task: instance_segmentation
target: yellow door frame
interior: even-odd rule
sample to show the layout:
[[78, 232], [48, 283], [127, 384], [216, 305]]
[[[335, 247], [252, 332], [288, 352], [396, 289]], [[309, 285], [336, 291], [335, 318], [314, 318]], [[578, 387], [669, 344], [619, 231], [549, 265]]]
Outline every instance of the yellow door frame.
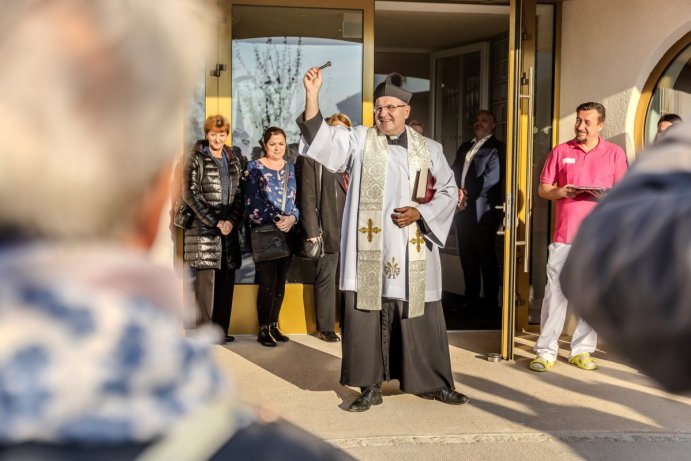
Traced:
[[[504, 359], [513, 361], [514, 332], [535, 330], [528, 323], [530, 299], [530, 279], [532, 250], [531, 231], [533, 192], [532, 184], [536, 179], [532, 177], [533, 165], [534, 107], [533, 103], [535, 75], [536, 0], [511, 0], [510, 24], [508, 101], [511, 106], [507, 115], [507, 166], [506, 191], [507, 195], [505, 241], [501, 354]], [[552, 127], [552, 145], [557, 145], [559, 137], [559, 117], [561, 52], [561, 29], [562, 3], [556, 2], [555, 9]]]
[[532, 150], [534, 107], [534, 76], [535, 60], [536, 6], [535, 0], [511, 0], [510, 7], [508, 95], [509, 107], [507, 114], [507, 138], [505, 220], [504, 271], [503, 276], [501, 354], [503, 359], [512, 361], [515, 329], [524, 327], [528, 324], [530, 253], [530, 217], [532, 198]]
[[[208, 58], [206, 69], [206, 115], [222, 114], [233, 124], [232, 115], [232, 9], [235, 5], [358, 10], [363, 11], [363, 73], [362, 77], [363, 99], [362, 115], [363, 125], [373, 125], [374, 45], [374, 0], [350, 0], [345, 4], [340, 4], [327, 0], [225, 0], [220, 3], [223, 18], [217, 26], [217, 47]], [[287, 284], [280, 318], [281, 328], [288, 333], [312, 333], [316, 327], [314, 308], [313, 285]], [[255, 284], [237, 284], [235, 288], [230, 326], [230, 332], [234, 334], [253, 334], [257, 332], [256, 299], [258, 288]], [[218, 64], [224, 69], [219, 76], [212, 76], [212, 72]], [[232, 145], [232, 132], [227, 141], [227, 145]]]

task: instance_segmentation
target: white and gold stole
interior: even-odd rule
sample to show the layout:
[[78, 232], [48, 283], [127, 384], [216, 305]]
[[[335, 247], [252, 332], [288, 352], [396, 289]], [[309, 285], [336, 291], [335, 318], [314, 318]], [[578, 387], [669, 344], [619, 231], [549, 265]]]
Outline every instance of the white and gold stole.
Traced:
[[[383, 207], [389, 149], [386, 136], [379, 133], [376, 128], [369, 128], [366, 137], [361, 179], [358, 215], [358, 263], [357, 270], [358, 284], [356, 308], [362, 310], [382, 310], [383, 262]], [[426, 254], [425, 241], [416, 224], [408, 225], [407, 277], [409, 312], [410, 319], [424, 314], [425, 292]], [[412, 200], [415, 186], [416, 174], [424, 164], [431, 167], [430, 152], [424, 137], [406, 126], [408, 141], [408, 163], [410, 199], [409, 206], [417, 207], [417, 203]]]

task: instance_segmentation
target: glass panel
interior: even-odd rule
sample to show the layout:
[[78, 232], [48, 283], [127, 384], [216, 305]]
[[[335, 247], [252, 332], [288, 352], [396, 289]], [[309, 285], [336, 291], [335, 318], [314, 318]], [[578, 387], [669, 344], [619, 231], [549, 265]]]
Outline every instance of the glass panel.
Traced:
[[473, 126], [475, 116], [480, 108], [480, 72], [481, 60], [480, 51], [461, 55], [461, 86], [464, 97], [462, 106], [460, 131], [461, 129], [461, 140], [466, 140], [474, 137], [474, 130]]
[[460, 73], [460, 56], [457, 55], [437, 60], [436, 67], [436, 104], [435, 125], [437, 129], [436, 138], [443, 145], [443, 151], [447, 156], [447, 160], [451, 163], [453, 159], [448, 157], [455, 155], [456, 150], [462, 141], [459, 131], [460, 119], [459, 89]]
[[535, 130], [533, 136], [534, 149], [532, 179], [532, 201], [531, 250], [529, 323], [540, 324], [540, 314], [546, 282], [546, 267], [551, 228], [551, 202], [540, 198], [537, 193], [540, 173], [552, 146], [553, 95], [554, 43], [553, 33], [554, 23], [554, 7], [550, 5], [539, 5], [537, 9], [535, 89]]
[[655, 138], [657, 130], [657, 124], [661, 116], [672, 113], [679, 115], [686, 120], [691, 114], [691, 44], [677, 56], [664, 72], [654, 91], [646, 118], [645, 127], [645, 144], [650, 144]]
[[[337, 112], [346, 113], [356, 126], [362, 123], [363, 11], [332, 9], [274, 7], [235, 5], [232, 10], [232, 143], [239, 148], [245, 162], [263, 155], [259, 142], [265, 127], [278, 126], [286, 130], [288, 146], [285, 159], [291, 162], [296, 159], [299, 134], [295, 119], [304, 110], [304, 94], [302, 78], [307, 69], [331, 61], [332, 66], [323, 71], [324, 82], [320, 95], [320, 108], [325, 117]], [[313, 283], [313, 263], [295, 259], [288, 277], [288, 282]], [[236, 282], [241, 283], [255, 283], [254, 265], [247, 247], [243, 244], [243, 267], [236, 272]]]
[[490, 39], [491, 52], [490, 77], [490, 108], [495, 115], [496, 119], [496, 123], [495, 136], [501, 141], [506, 142], [507, 119], [508, 68], [508, 52], [509, 42], [508, 31]]
[[[446, 57], [436, 57], [434, 61], [435, 71], [435, 106], [434, 122], [435, 132], [433, 137], [442, 144], [443, 151], [450, 165], [454, 162], [458, 148], [464, 142], [474, 138], [473, 121], [478, 110], [484, 108], [482, 95], [490, 84], [481, 80], [482, 73], [483, 51], [479, 50], [480, 44], [471, 45], [464, 50], [459, 49]], [[454, 222], [441, 253], [458, 256], [457, 228]], [[456, 273], [459, 268], [461, 272], [459, 276], [462, 280], [462, 268], [459, 260], [454, 258], [453, 262], [447, 260], [442, 263], [442, 271]], [[453, 293], [463, 293], [465, 286], [461, 283], [453, 281]], [[448, 281], [444, 289], [448, 290]]]
[[463, 141], [474, 138], [473, 123], [475, 115], [480, 108], [480, 99], [481, 89], [480, 84], [481, 54], [478, 50], [445, 58], [441, 58], [436, 61], [436, 73], [437, 77], [435, 126], [437, 126], [436, 138], [439, 139], [449, 163], [453, 162], [457, 148]]
[[204, 69], [202, 70], [195, 86], [194, 93], [188, 102], [185, 108], [184, 135], [184, 141], [185, 147], [184, 152], [189, 152], [196, 141], [204, 138], [204, 134], [203, 127], [205, 119], [206, 86]]

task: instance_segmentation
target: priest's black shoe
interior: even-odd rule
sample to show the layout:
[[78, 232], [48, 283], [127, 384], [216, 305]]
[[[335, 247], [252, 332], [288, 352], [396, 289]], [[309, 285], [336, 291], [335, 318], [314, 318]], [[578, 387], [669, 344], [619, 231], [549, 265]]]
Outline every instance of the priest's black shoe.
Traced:
[[281, 342], [287, 342], [289, 341], [289, 337], [283, 334], [280, 330], [277, 322], [274, 322], [270, 324], [270, 330], [269, 330], [271, 335], [276, 341]]
[[326, 342], [336, 342], [340, 341], [340, 339], [338, 335], [333, 331], [321, 331], [318, 336], [320, 339]]
[[235, 339], [235, 337], [230, 335], [226, 335], [225, 339], [225, 343], [233, 342]]
[[454, 405], [458, 405], [466, 403], [469, 400], [468, 397], [458, 392], [447, 387], [435, 391], [419, 394], [420, 397], [431, 400], [438, 400], [444, 403]]
[[276, 347], [277, 344], [275, 340], [272, 336], [269, 330], [269, 325], [260, 325], [257, 341], [264, 346], [269, 347]]
[[365, 387], [359, 397], [348, 407], [348, 411], [353, 412], [363, 412], [368, 410], [373, 405], [378, 405], [384, 402], [383, 400], [380, 386], [372, 386], [370, 387]]

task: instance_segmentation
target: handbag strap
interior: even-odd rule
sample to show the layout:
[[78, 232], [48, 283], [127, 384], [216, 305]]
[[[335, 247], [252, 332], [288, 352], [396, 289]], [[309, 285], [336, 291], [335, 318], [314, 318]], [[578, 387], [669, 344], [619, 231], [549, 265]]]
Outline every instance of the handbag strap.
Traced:
[[283, 184], [282, 205], [282, 210], [285, 214], [286, 208], [286, 197], [287, 193], [288, 171], [288, 164], [286, 161], [283, 169], [284, 171], [283, 180]]

